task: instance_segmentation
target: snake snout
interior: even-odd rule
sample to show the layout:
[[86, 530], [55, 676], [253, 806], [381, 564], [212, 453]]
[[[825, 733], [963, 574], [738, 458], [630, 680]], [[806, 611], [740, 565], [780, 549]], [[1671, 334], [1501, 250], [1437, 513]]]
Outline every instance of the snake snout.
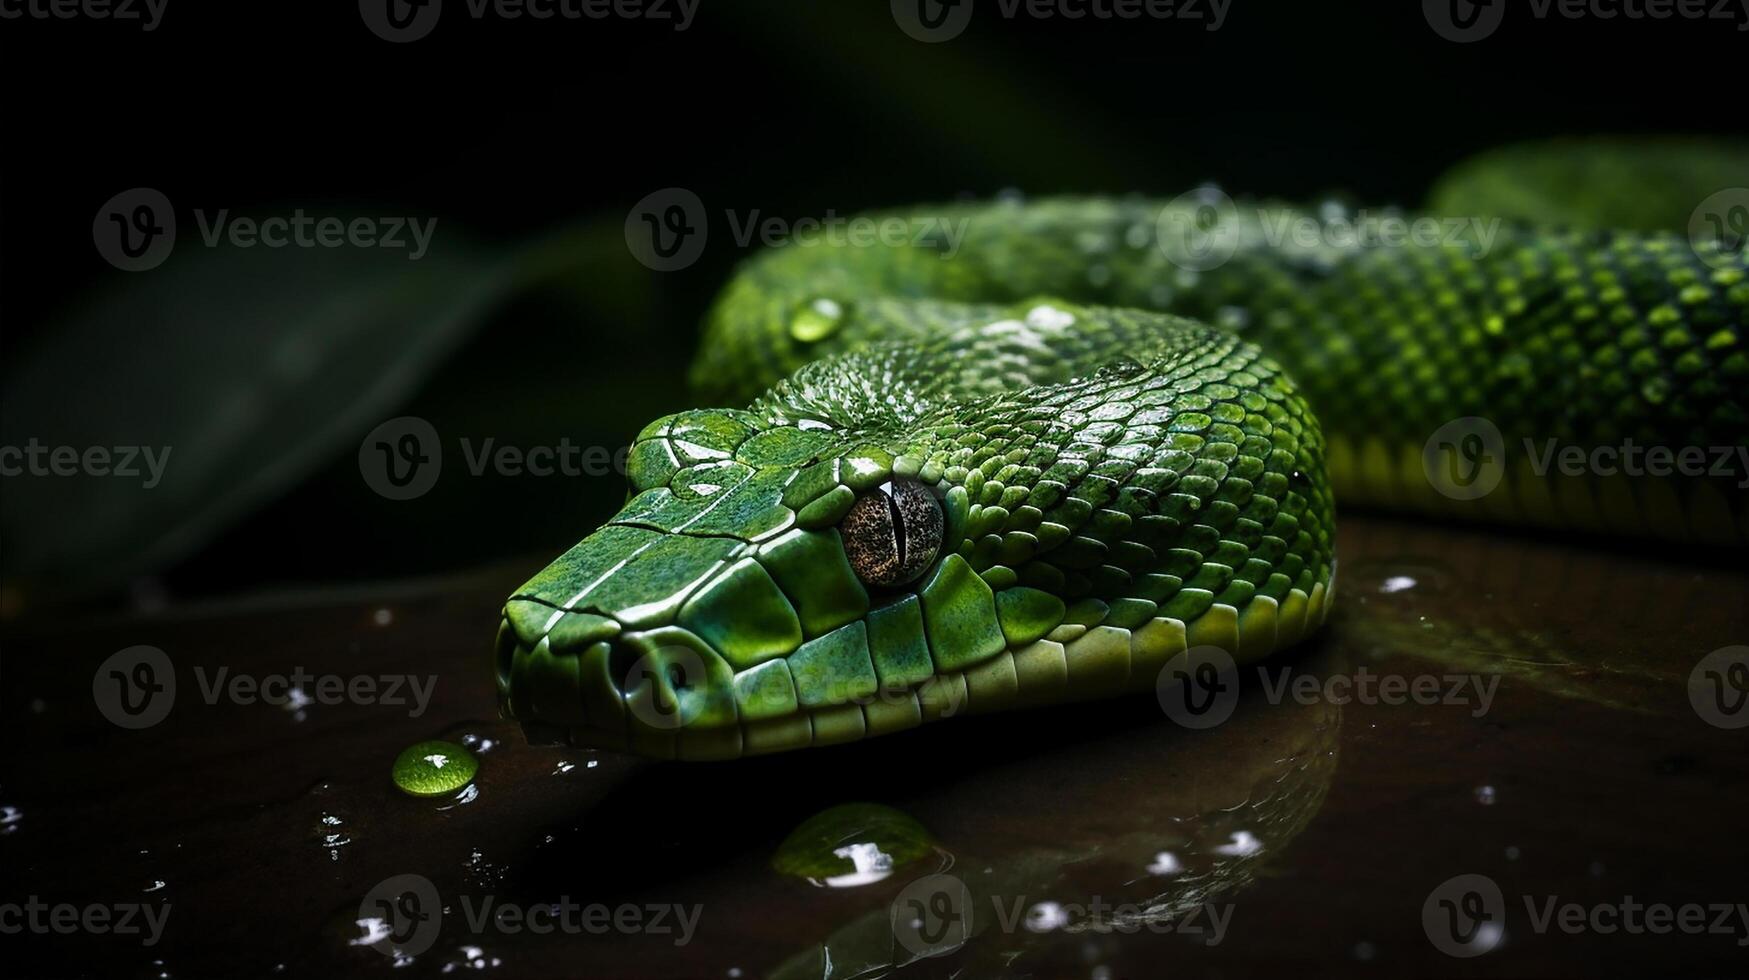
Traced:
[[561, 609], [529, 599], [512, 599], [505, 608], [497, 645], [499, 696], [505, 713], [521, 722], [531, 742], [577, 744], [671, 755], [678, 741], [736, 725], [733, 670], [703, 639], [677, 625], [632, 631], [615, 617]]

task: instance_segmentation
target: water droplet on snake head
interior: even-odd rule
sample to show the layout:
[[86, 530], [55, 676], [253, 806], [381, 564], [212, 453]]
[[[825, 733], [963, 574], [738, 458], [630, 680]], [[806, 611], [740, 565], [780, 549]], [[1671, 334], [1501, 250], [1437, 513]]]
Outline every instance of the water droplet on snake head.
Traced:
[[1144, 370], [1143, 365], [1135, 359], [1125, 356], [1102, 365], [1096, 372], [1096, 377], [1107, 378], [1119, 378], [1132, 376]]
[[843, 317], [843, 307], [837, 302], [828, 298], [819, 298], [803, 304], [789, 322], [789, 332], [795, 340], [805, 343], [813, 343], [832, 335], [839, 327]]

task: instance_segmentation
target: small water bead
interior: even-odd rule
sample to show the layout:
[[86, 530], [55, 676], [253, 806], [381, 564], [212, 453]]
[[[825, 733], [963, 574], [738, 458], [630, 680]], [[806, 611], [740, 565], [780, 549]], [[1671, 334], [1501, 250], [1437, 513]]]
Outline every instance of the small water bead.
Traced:
[[834, 334], [841, 324], [844, 312], [840, 303], [827, 298], [818, 298], [804, 305], [790, 320], [789, 328], [791, 335], [795, 340], [805, 343], [814, 343]]
[[478, 770], [478, 760], [466, 748], [444, 741], [433, 740], [418, 743], [402, 751], [395, 761], [392, 772], [395, 785], [410, 795], [423, 797], [438, 796], [456, 792], [469, 784]]
[[876, 804], [847, 804], [829, 808], [804, 821], [780, 844], [771, 864], [781, 873], [803, 878], [822, 887], [846, 887], [871, 883], [888, 877], [895, 870], [937, 850], [934, 841], [919, 823], [901, 811]]

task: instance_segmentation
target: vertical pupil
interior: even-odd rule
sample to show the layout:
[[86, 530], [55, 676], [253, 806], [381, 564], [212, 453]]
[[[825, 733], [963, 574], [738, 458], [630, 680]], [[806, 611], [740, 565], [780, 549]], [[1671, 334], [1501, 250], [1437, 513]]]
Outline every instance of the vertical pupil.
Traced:
[[905, 529], [893, 484], [888, 483], [880, 487], [891, 519], [896, 552], [896, 566], [903, 568], [906, 560], [907, 546]]

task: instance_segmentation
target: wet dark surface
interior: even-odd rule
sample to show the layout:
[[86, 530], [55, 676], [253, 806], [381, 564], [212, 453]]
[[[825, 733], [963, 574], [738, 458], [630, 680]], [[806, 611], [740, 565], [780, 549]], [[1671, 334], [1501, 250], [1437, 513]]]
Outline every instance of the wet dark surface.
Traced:
[[[0, 780], [0, 903], [150, 904], [164, 925], [155, 946], [136, 935], [29, 932], [4, 937], [9, 976], [489, 975], [498, 976], [850, 976], [862, 969], [924, 977], [1226, 977], [1292, 972], [1382, 976], [1740, 974], [1749, 964], [1744, 814], [1749, 812], [1749, 732], [1708, 723], [1749, 718], [1691, 704], [1689, 675], [1709, 652], [1749, 641], [1749, 574], [1740, 569], [1345, 515], [1337, 612], [1318, 640], [1250, 672], [1232, 718], [1201, 732], [1180, 726], [1150, 697], [939, 724], [853, 746], [726, 764], [666, 764], [525, 745], [516, 728], [497, 721], [488, 654], [499, 603], [545, 556], [464, 578], [340, 595], [281, 596], [117, 618], [12, 621], [4, 632], [5, 763]], [[944, 851], [865, 885], [828, 889], [772, 870], [773, 851], [810, 814], [855, 800], [882, 803], [914, 816]], [[301, 668], [313, 675], [434, 679], [424, 713], [407, 704], [207, 704], [201, 686], [222, 668], [260, 678]], [[135, 732], [110, 724], [93, 703], [93, 673], [107, 656], [140, 643], [162, 648], [176, 664], [176, 702], [163, 722]], [[435, 943], [399, 958], [362, 943], [361, 904], [384, 879], [408, 873], [429, 878], [444, 908]], [[1505, 933], [1481, 956], [1457, 959], [1440, 950], [1422, 916], [1441, 883], [1461, 874], [1486, 875], [1502, 892]], [[970, 928], [920, 961], [888, 924], [889, 909], [914, 880], [941, 871], [963, 888]], [[402, 747], [438, 736], [481, 748], [481, 773], [464, 798], [411, 799], [391, 785], [388, 769]], [[1702, 934], [1539, 929], [1530, 907], [1620, 905], [1730, 905], [1727, 916], [1706, 910]], [[468, 923], [486, 899], [523, 908], [559, 902], [639, 910], [572, 921], [607, 931], [533, 934]], [[1381, 703], [1276, 693], [1283, 679], [1309, 685], [1366, 677], [1420, 678], [1433, 703]], [[677, 905], [696, 922], [686, 939], [671, 907]], [[1097, 899], [1125, 910], [1083, 913]]]

